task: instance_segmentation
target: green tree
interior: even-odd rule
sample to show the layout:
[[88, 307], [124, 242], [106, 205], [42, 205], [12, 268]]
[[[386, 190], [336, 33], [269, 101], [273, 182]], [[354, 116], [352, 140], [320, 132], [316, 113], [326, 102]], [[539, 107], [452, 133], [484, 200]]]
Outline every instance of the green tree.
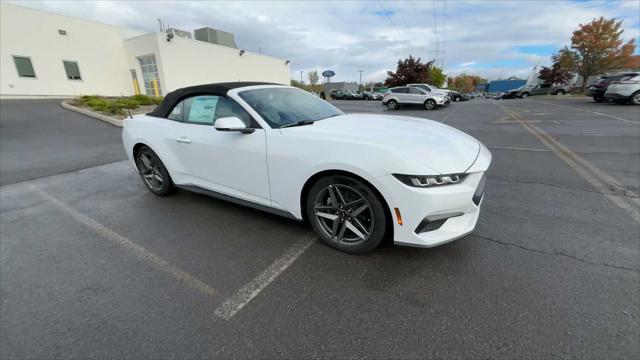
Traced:
[[433, 85], [437, 87], [441, 87], [444, 85], [445, 81], [447, 78], [442, 69], [434, 66], [433, 66], [429, 69], [428, 76], [428, 83]]
[[581, 90], [583, 92], [589, 76], [612, 70], [621, 68], [629, 59], [632, 55], [635, 49], [635, 38], [623, 44], [622, 33], [622, 20], [618, 21], [614, 18], [608, 19], [601, 17], [586, 24], [579, 24], [579, 28], [573, 32], [571, 48], [574, 50], [577, 71], [583, 80]]

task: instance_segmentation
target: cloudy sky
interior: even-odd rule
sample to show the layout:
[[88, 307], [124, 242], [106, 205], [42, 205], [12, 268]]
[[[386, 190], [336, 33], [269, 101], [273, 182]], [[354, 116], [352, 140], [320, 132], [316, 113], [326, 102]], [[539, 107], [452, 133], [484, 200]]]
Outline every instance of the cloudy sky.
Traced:
[[446, 73], [452, 75], [463, 72], [480, 75], [493, 79], [514, 76], [526, 77], [535, 64], [548, 64], [551, 54], [570, 41], [571, 33], [577, 26], [599, 16], [614, 17], [624, 20], [625, 38], [640, 38], [640, 0], [604, 1], [541, 1], [529, 0], [509, 1], [409, 0], [371, 1], [196, 1], [192, 2], [150, 1], [11, 1], [20, 5], [87, 19], [149, 31], [158, 31], [157, 19], [161, 18], [169, 26], [191, 31], [205, 25], [234, 33], [239, 48], [291, 60], [291, 77], [298, 80], [303, 70], [305, 81], [307, 71], [333, 69], [336, 73], [335, 80], [359, 81], [359, 70], [363, 70], [363, 81], [384, 80], [387, 70], [394, 69], [398, 59], [411, 55], [425, 59], [434, 58], [435, 43], [439, 40]]

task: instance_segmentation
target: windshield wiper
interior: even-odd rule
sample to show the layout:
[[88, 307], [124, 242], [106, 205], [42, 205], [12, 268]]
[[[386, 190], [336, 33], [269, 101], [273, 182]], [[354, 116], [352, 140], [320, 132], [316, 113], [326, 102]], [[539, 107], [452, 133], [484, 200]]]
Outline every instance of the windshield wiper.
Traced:
[[304, 121], [299, 121], [295, 123], [284, 125], [279, 128], [285, 128], [297, 126], [310, 125], [314, 123], [316, 121], [314, 120], [302, 120]]

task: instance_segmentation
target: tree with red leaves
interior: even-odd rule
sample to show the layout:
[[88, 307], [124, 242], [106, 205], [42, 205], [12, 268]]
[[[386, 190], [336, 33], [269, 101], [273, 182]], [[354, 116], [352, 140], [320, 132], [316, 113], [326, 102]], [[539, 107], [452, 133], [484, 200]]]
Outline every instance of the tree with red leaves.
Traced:
[[573, 73], [576, 67], [577, 57], [576, 53], [565, 47], [551, 57], [553, 63], [551, 68], [543, 66], [539, 73], [538, 78], [549, 84], [560, 84], [565, 85], [573, 77]]
[[632, 55], [635, 49], [635, 39], [630, 40], [624, 44], [621, 35], [625, 32], [621, 28], [622, 24], [622, 20], [618, 21], [614, 18], [608, 19], [601, 17], [586, 24], [580, 24], [578, 29], [573, 32], [571, 49], [574, 49], [578, 74], [583, 78], [581, 92], [583, 92], [589, 76], [615, 69], [621, 68], [629, 59]]
[[396, 72], [389, 71], [387, 72], [388, 76], [385, 82], [385, 86], [391, 87], [400, 86], [404, 86], [411, 83], [430, 83], [430, 71], [434, 61], [434, 59], [426, 63], [422, 63], [420, 58], [413, 58], [410, 54], [409, 58], [398, 61]]

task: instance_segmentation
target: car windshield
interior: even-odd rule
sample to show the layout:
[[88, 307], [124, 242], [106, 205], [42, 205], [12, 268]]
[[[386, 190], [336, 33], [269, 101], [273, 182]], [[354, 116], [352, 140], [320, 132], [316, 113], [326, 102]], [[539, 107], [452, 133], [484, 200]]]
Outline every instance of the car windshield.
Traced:
[[305, 91], [299, 89], [283, 87], [284, 88], [266, 88], [251, 90], [247, 90], [239, 92], [239, 96], [246, 102], [273, 128], [277, 128], [302, 122], [311, 122], [344, 114], [342, 112], [327, 102]]

